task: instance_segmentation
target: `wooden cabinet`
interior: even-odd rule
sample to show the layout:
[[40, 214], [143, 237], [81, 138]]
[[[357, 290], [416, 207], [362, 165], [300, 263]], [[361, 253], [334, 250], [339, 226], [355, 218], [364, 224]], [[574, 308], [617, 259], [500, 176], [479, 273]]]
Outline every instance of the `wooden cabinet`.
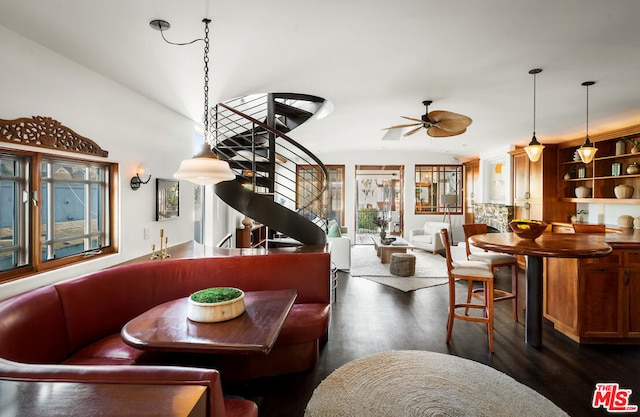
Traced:
[[236, 248], [249, 248], [266, 247], [267, 237], [267, 226], [260, 224], [255, 224], [248, 228], [236, 228]]
[[[596, 202], [620, 204], [640, 204], [640, 174], [627, 174], [627, 167], [633, 163], [640, 164], [640, 153], [631, 151], [632, 145], [625, 141], [621, 149], [617, 149], [622, 138], [640, 140], [640, 125], [603, 133], [590, 138], [598, 150], [592, 163], [585, 164], [575, 157], [575, 153], [585, 138], [570, 141], [561, 145], [558, 154], [559, 167], [558, 171], [559, 193], [561, 201], [587, 203]], [[629, 199], [617, 199], [614, 194], [614, 188], [622, 183], [635, 187], [633, 198]], [[576, 188], [581, 186], [589, 187], [590, 191], [589, 197], [576, 197]], [[569, 178], [564, 178], [567, 173]]]
[[480, 163], [479, 158], [475, 160], [469, 161], [464, 163], [464, 209], [465, 223], [474, 223], [474, 217], [473, 204], [475, 203], [478, 196], [477, 194], [480, 188], [479, 182], [480, 180]]
[[574, 259], [549, 258], [545, 260], [544, 310], [545, 317], [553, 322], [558, 331], [581, 343], [626, 343], [630, 341], [640, 343], [640, 267], [640, 250], [620, 249], [613, 251], [611, 255], [602, 258]]
[[515, 218], [524, 218], [548, 221], [567, 221], [568, 213], [575, 207], [567, 202], [558, 202], [557, 178], [558, 164], [558, 147], [554, 145], [546, 145], [541, 157], [537, 162], [530, 162], [523, 147], [510, 152], [512, 159], [512, 176], [514, 213]]

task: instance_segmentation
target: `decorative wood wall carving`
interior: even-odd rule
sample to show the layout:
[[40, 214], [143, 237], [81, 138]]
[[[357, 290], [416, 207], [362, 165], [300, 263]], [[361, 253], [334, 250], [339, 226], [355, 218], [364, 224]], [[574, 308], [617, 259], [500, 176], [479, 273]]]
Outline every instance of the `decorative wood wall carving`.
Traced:
[[63, 125], [50, 117], [38, 116], [34, 116], [31, 118], [22, 118], [11, 120], [0, 119], [0, 141], [17, 144], [42, 147], [59, 150], [92, 155], [104, 157], [108, 157], [108, 151], [104, 150], [93, 141], [85, 137], [79, 135], [69, 128]]

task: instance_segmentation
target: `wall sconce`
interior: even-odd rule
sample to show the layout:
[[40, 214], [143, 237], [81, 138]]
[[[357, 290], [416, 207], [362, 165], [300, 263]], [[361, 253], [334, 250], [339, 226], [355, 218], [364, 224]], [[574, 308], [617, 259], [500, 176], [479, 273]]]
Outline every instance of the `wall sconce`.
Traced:
[[132, 190], [136, 190], [140, 188], [141, 184], [146, 184], [150, 181], [151, 175], [147, 175], [147, 176], [146, 180], [141, 179], [145, 176], [145, 169], [143, 164], [140, 164], [136, 170], [136, 175], [131, 178], [130, 182], [130, 186]]

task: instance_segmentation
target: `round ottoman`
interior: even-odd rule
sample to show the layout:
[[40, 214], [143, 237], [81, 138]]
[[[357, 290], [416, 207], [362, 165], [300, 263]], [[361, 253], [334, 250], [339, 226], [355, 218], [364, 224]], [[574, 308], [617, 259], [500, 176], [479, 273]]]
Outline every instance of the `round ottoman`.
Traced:
[[412, 276], [415, 274], [415, 267], [416, 259], [413, 254], [401, 253], [393, 253], [391, 256], [390, 269], [390, 273], [393, 275], [405, 277]]

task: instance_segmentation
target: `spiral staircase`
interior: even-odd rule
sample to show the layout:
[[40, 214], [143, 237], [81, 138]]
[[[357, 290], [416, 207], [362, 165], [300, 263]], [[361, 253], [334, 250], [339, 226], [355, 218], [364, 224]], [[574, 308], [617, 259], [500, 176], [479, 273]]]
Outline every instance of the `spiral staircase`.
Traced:
[[310, 95], [286, 93], [271, 93], [243, 97], [219, 104], [213, 109], [210, 124], [214, 139], [213, 150], [220, 159], [228, 161], [236, 176], [235, 180], [220, 183], [215, 186], [215, 192], [225, 203], [252, 219], [268, 226], [270, 233], [279, 232], [304, 245], [322, 245], [326, 243], [327, 221], [325, 213], [325, 195], [328, 173], [324, 164], [310, 151], [285, 134], [310, 119], [324, 104], [324, 99]]

